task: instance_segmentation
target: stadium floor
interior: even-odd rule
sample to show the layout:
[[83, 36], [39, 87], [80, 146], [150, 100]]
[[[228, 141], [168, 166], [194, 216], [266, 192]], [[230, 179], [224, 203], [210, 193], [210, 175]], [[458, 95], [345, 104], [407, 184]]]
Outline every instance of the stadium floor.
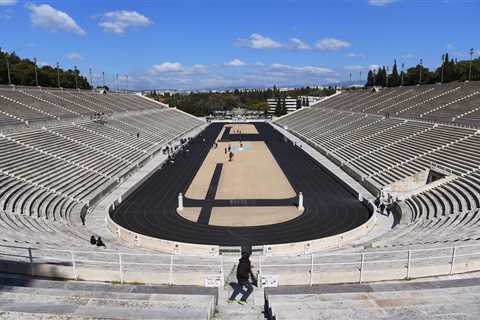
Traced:
[[290, 206], [296, 205], [297, 197], [286, 199], [216, 199], [212, 195], [218, 176], [214, 176], [205, 200], [184, 199], [184, 207], [202, 207], [198, 222], [193, 222], [178, 215], [176, 211], [178, 194], [186, 192], [224, 125], [220, 123], [212, 123], [200, 135], [193, 139], [187, 147], [176, 156], [174, 163], [168, 163], [121, 203], [119, 207], [111, 214], [112, 219], [120, 225], [132, 231], [152, 237], [181, 242], [227, 246], [262, 245], [304, 241], [326, 237], [350, 230], [366, 222], [371, 214], [367, 208], [350, 193], [343, 183], [330, 173], [300, 148], [284, 140], [283, 136], [272, 128], [269, 123], [255, 123], [258, 134], [232, 134], [226, 129], [220, 141], [264, 141], [296, 193], [303, 192], [305, 210], [302, 215], [288, 221], [270, 225], [243, 227], [228, 227], [207, 225], [212, 207], [227, 207]]

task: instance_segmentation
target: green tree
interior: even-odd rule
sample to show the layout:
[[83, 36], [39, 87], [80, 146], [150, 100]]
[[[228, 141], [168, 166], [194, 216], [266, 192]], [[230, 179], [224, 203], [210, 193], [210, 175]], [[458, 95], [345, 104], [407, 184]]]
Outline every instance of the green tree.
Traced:
[[389, 84], [389, 86], [394, 87], [400, 86], [401, 82], [400, 76], [398, 72], [397, 63], [395, 59], [392, 70], [392, 73], [390, 77]]

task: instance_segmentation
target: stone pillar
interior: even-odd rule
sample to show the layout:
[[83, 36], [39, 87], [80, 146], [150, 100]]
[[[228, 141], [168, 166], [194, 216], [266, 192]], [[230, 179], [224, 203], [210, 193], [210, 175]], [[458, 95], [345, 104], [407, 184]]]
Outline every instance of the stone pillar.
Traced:
[[298, 205], [298, 210], [300, 211], [304, 210], [303, 201], [303, 194], [301, 191], [298, 196], [299, 200]]
[[180, 210], [183, 210], [183, 197], [182, 193], [179, 193], [178, 198], [178, 208], [176, 209]]

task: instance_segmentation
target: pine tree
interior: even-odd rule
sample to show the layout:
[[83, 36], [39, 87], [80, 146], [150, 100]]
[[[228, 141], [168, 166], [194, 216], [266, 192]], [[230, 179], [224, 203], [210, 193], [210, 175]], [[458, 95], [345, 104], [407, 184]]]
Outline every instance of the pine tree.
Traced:
[[374, 84], [374, 77], [373, 72], [371, 69], [368, 73], [367, 80], [367, 86], [373, 86]]
[[392, 69], [392, 73], [390, 79], [389, 84], [391, 87], [395, 87], [399, 86], [401, 81], [398, 72], [397, 64], [396, 60], [394, 60], [394, 64]]

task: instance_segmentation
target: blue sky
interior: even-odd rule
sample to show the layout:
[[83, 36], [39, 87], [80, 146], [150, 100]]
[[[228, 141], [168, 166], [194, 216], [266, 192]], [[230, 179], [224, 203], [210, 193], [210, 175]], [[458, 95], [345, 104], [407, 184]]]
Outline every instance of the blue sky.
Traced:
[[199, 89], [204, 88], [281, 86], [329, 84], [348, 80], [351, 72], [355, 81], [377, 65], [392, 64], [394, 59], [408, 66], [416, 65], [421, 57], [426, 66], [438, 66], [442, 52], [449, 52], [451, 56], [466, 59], [470, 48], [476, 48], [476, 55], [480, 53], [479, 21], [480, 0], [318, 0], [314, 1], [264, 0], [150, 0], [124, 1], [120, 0], [40, 1], [0, 0], [0, 45], [4, 50], [15, 51], [23, 57], [36, 57], [41, 63], [54, 65], [57, 61], [64, 67], [71, 68], [76, 64], [85, 75], [92, 67], [96, 84], [101, 81], [101, 73], [105, 72], [108, 84], [114, 86], [115, 74], [119, 74], [121, 88], [126, 86], [125, 74], [129, 76], [129, 87], [138, 89], [157, 88]]

